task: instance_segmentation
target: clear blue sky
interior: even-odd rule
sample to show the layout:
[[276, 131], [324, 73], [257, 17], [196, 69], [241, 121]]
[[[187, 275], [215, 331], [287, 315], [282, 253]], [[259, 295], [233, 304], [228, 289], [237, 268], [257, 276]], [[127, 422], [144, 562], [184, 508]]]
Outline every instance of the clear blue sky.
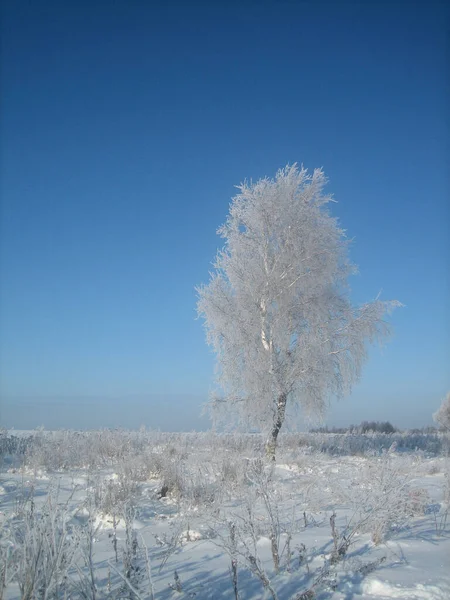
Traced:
[[191, 2], [5, 0], [1, 8], [1, 186], [0, 423], [22, 429], [42, 424], [48, 427], [148, 426], [179, 430], [202, 426], [197, 415], [212, 383], [214, 358], [205, 343], [201, 322], [196, 319], [194, 286], [207, 281], [210, 264], [221, 241], [215, 230], [225, 220], [234, 186], [246, 178], [271, 176], [288, 162], [324, 168], [337, 203], [331, 208], [354, 241], [352, 256], [361, 273], [351, 281], [355, 303], [373, 299], [382, 288], [382, 299], [398, 299], [407, 306], [394, 314], [395, 336], [382, 353], [375, 348], [362, 380], [350, 398], [330, 411], [330, 425], [385, 418], [402, 427], [426, 424], [450, 385], [449, 184], [449, 10], [444, 2], [201, 1]]

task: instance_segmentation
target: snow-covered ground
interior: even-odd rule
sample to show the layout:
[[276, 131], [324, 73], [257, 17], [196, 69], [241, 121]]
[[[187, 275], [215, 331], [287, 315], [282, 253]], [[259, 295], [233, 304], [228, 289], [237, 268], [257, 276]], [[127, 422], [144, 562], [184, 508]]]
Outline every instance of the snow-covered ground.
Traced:
[[[212, 435], [167, 437], [160, 433], [151, 443], [141, 438], [139, 448], [125, 440], [104, 436], [101, 443], [112, 446], [101, 464], [76, 465], [75, 454], [84, 455], [74, 441], [71, 464], [51, 470], [48, 465], [56, 446], [46, 448], [44, 440], [26, 457], [4, 457], [0, 481], [1, 554], [5, 599], [45, 597], [37, 590], [27, 597], [24, 591], [35, 560], [37, 576], [52, 581], [47, 598], [180, 598], [252, 600], [275, 597], [282, 599], [378, 600], [392, 598], [427, 600], [447, 600], [450, 596], [449, 458], [441, 456], [426, 456], [423, 452], [403, 453], [392, 451], [339, 457], [292, 446], [281, 446], [275, 468], [265, 463], [251, 445], [237, 438], [226, 445]], [[64, 433], [66, 446], [72, 434]]]

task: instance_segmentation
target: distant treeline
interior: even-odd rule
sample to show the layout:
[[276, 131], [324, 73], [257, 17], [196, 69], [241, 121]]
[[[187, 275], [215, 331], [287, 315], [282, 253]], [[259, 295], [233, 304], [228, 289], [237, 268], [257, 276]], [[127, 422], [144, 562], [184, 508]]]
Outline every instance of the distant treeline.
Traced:
[[[329, 427], [327, 426], [310, 429], [310, 433], [319, 433], [342, 434], [350, 433], [352, 434], [381, 433], [390, 434], [402, 431], [387, 421], [383, 422], [375, 421], [363, 421], [358, 425], [354, 425], [352, 424], [347, 427]], [[432, 426], [427, 426], [427, 427], [411, 429], [407, 431], [414, 434], [421, 433], [425, 434], [436, 433], [437, 429]]]

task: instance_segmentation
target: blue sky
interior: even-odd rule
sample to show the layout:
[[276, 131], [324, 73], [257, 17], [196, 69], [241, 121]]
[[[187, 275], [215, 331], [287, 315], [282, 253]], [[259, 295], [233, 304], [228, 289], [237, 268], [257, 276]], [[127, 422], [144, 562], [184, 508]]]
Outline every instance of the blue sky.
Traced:
[[194, 286], [206, 281], [220, 241], [215, 229], [225, 220], [234, 186], [243, 180], [271, 175], [287, 163], [299, 162], [310, 168], [322, 166], [330, 179], [329, 190], [339, 202], [331, 208], [354, 241], [351, 255], [361, 273], [350, 282], [355, 303], [373, 299], [381, 289], [383, 299], [398, 299], [407, 306], [393, 314], [394, 337], [382, 353], [374, 348], [362, 379], [350, 398], [331, 409], [327, 423], [339, 425], [368, 419], [389, 420], [402, 427], [425, 425], [450, 386], [449, 181], [449, 11], [444, 2], [349, 2], [253, 1], [183, 2], [99, 1], [31, 2], [7, 0], [1, 6], [1, 60], [0, 423], [18, 428], [51, 427], [149, 426], [175, 430], [206, 426], [197, 416], [212, 384], [214, 357], [206, 346], [201, 322], [196, 319]]

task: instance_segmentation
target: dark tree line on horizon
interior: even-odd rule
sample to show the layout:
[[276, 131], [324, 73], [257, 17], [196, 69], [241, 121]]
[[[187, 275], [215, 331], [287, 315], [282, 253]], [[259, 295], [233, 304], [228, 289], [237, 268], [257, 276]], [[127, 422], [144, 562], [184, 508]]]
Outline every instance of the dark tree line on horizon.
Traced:
[[[376, 433], [392, 434], [401, 432], [402, 430], [394, 426], [388, 421], [380, 422], [382, 421], [363, 421], [358, 425], [354, 425], [352, 424], [347, 427], [329, 427], [327, 426], [314, 428], [310, 429], [310, 433], [329, 433], [340, 434], [351, 433], [355, 434]], [[436, 427], [432, 426], [424, 426], [426, 427], [409, 429], [407, 430], [411, 433], [435, 433], [438, 431]]]

